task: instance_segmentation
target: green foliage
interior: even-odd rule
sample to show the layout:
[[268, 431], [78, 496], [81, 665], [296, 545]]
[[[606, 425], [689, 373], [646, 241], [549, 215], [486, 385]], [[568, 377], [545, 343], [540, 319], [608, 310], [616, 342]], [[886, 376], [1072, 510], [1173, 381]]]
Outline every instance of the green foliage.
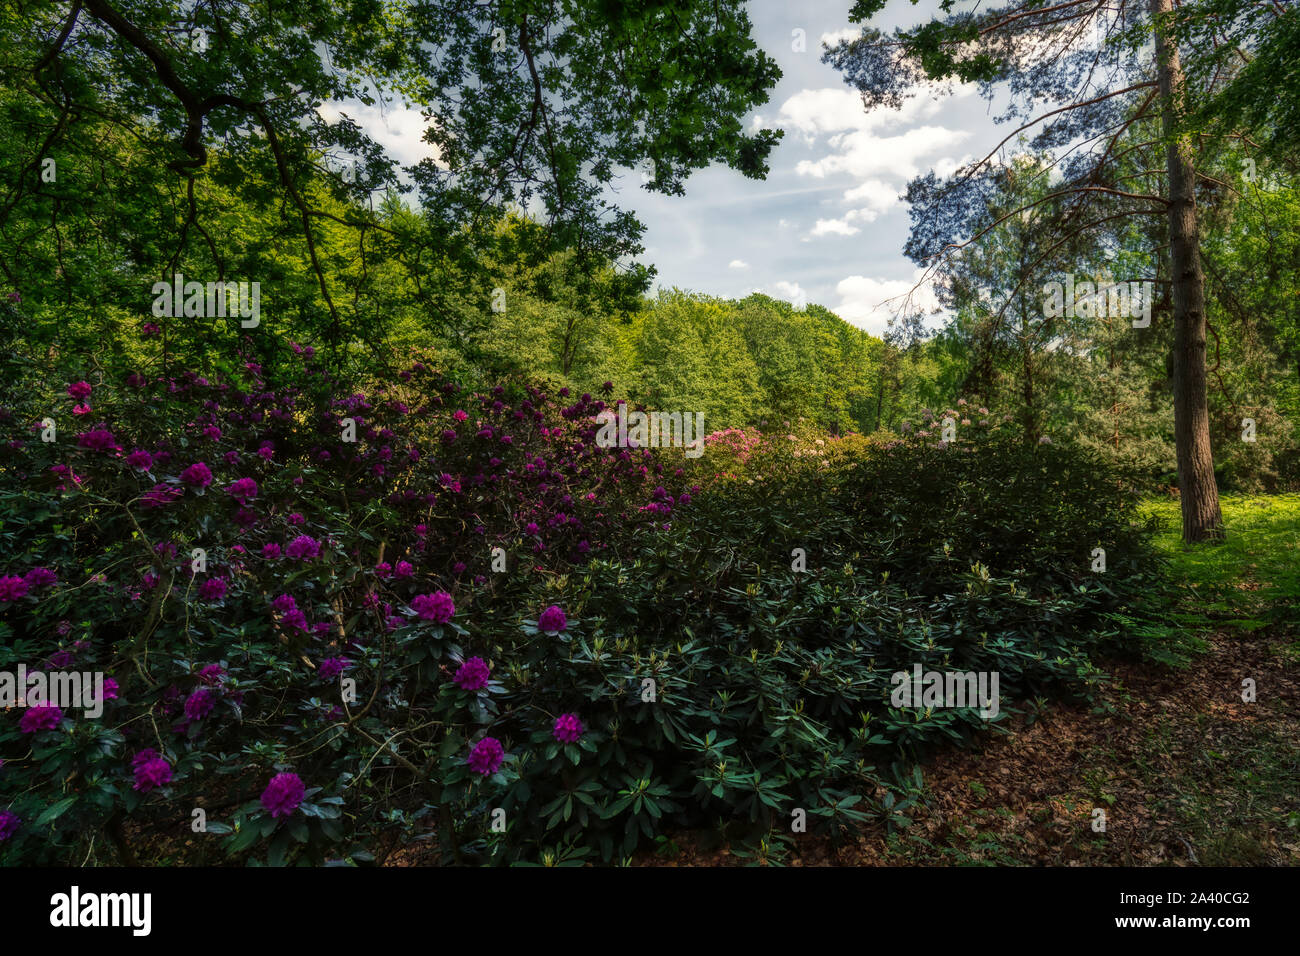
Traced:
[[[777, 435], [752, 447], [747, 478], [706, 480], [686, 491], [693, 474], [709, 475], [708, 455], [686, 465], [678, 448], [640, 454], [645, 470], [613, 449], [579, 468], [593, 405], [558, 410], [526, 391], [545, 413], [546, 433], [518, 425], [512, 451], [465, 436], [437, 445], [452, 413], [432, 408], [454, 383], [418, 368], [399, 389], [314, 410], [293, 393], [270, 393], [246, 406], [243, 390], [187, 376], [146, 407], [101, 384], [90, 400], [129, 444], [157, 448], [153, 428], [178, 436], [148, 474], [105, 451], [23, 437], [37, 409], [61, 401], [36, 388], [6, 427], [7, 480], [0, 488], [0, 532], [5, 544], [2, 668], [72, 654], [79, 669], [106, 671], [121, 686], [100, 720], [68, 711], [58, 727], [28, 732], [12, 716], [0, 724], [0, 798], [24, 823], [2, 849], [8, 862], [81, 861], [101, 833], [129, 859], [128, 833], [168, 832], [204, 807], [210, 828], [191, 845], [198, 858], [270, 863], [363, 862], [377, 847], [434, 833], [444, 860], [463, 862], [613, 863], [679, 827], [717, 826], [761, 862], [778, 862], [801, 810], [809, 831], [839, 836], [867, 819], [902, 827], [917, 793], [913, 762], [935, 747], [964, 742], [1015, 712], [1015, 701], [1056, 691], [1087, 695], [1101, 677], [1093, 657], [1114, 634], [1107, 617], [1159, 572], [1113, 473], [1078, 449], [1024, 445], [1009, 428], [973, 426], [942, 447], [928, 433], [890, 444]], [[988, 721], [973, 708], [892, 707], [893, 674], [913, 667], [999, 673], [1000, 712]], [[174, 472], [199, 454], [213, 461], [217, 479], [158, 508], [141, 504], [149, 487], [182, 488]], [[467, 482], [496, 454], [510, 457], [503, 493], [462, 498], [446, 470]], [[307, 791], [289, 815], [274, 816], [258, 796], [278, 772], [298, 773]], [[131, 761], [145, 747], [167, 759], [173, 777], [160, 787], [139, 789]], [[523, 493], [571, 500], [541, 528], [524, 528]], [[445, 588], [456, 596], [452, 620], [427, 618], [414, 595]], [[571, 514], [605, 536], [589, 555], [562, 530]], [[363, 416], [362, 445], [351, 451], [336, 438], [341, 411]], [[319, 556], [267, 555], [263, 545], [312, 536]], [[319, 674], [325, 660], [345, 656], [355, 698]], [[225, 482], [256, 474], [256, 500], [241, 509]], [[513, 573], [488, 573], [483, 541], [504, 545]], [[44, 565], [58, 577], [15, 596], [16, 576]], [[471, 656], [487, 662], [491, 679], [469, 686], [455, 678]], [[408, 483], [444, 488], [432, 509], [397, 492]], [[504, 760], [480, 770], [466, 756], [498, 740]], [[523, 466], [544, 453], [555, 460], [562, 487]], [[385, 441], [422, 451], [404, 464], [384, 456]], [[543, 631], [542, 608], [563, 607], [568, 623]], [[1108, 549], [1107, 573], [1088, 570], [1095, 546]], [[191, 574], [192, 547], [206, 549], [208, 570]], [[418, 561], [399, 576], [370, 562]], [[492, 394], [461, 399], [491, 415]], [[227, 583], [215, 597], [201, 590], [215, 576]], [[306, 615], [295, 625], [281, 594]], [[581, 729], [561, 735], [561, 715]], [[274, 465], [257, 450], [270, 438]]]
[[[599, 560], [545, 592], [583, 616], [579, 637], [540, 650], [515, 640], [505, 656], [528, 659], [530, 699], [584, 700], [580, 712], [592, 728], [593, 757], [562, 758], [556, 748], [522, 765], [522, 780], [501, 797], [518, 807], [512, 839], [552, 848], [588, 842], [601, 859], [613, 860], [665, 825], [682, 828], [721, 822], [732, 839], [773, 850], [799, 807], [808, 813], [809, 829], [836, 835], [863, 817], [905, 826], [911, 762], [935, 746], [962, 742], [989, 726], [974, 710], [891, 709], [891, 674], [920, 663], [927, 669], [999, 672], [1004, 720], [1016, 701], [1046, 693], [1089, 693], [1101, 678], [1093, 657], [1117, 636], [1110, 613], [1159, 580], [1161, 564], [1145, 540], [1131, 491], [1116, 495], [1116, 474], [1079, 449], [1024, 445], [1015, 434], [990, 428], [946, 449], [916, 438], [863, 458], [805, 457], [793, 443], [777, 442], [756, 451], [750, 472], [761, 477], [706, 491], [666, 530], [618, 562]], [[596, 815], [582, 787], [602, 782], [615, 791]], [[1106, 573], [1090, 571], [1094, 547], [1107, 550]], [[793, 568], [792, 549], [806, 549], [807, 571]], [[520, 793], [552, 815], [524, 813]], [[646, 679], [655, 681], [656, 701], [642, 698]]]

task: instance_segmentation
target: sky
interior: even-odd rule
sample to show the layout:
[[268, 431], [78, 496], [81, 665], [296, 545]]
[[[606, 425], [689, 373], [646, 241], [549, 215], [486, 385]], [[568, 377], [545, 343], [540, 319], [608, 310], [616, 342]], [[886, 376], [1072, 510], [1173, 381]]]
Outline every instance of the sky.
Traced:
[[[726, 298], [740, 298], [756, 291], [800, 305], [817, 303], [877, 336], [922, 274], [901, 252], [909, 232], [908, 206], [901, 197], [909, 180], [933, 168], [942, 175], [992, 148], [1008, 131], [992, 122], [994, 108], [969, 85], [944, 96], [920, 94], [898, 111], [882, 109], [869, 113], [833, 66], [822, 62], [823, 41], [858, 33], [847, 18], [853, 0], [755, 0], [747, 5], [756, 42], [779, 66], [783, 75], [767, 102], [745, 119], [751, 128], [785, 129], [785, 136], [770, 155], [770, 172], [765, 180], [750, 180], [720, 164], [697, 172], [686, 181], [684, 197], [663, 196], [642, 190], [640, 172], [629, 170], [609, 194], [619, 207], [632, 211], [647, 228], [642, 238], [646, 251], [638, 260], [658, 267], [655, 288], [678, 288]], [[368, 108], [354, 102], [346, 110], [403, 164], [418, 161], [431, 147], [420, 142], [424, 125], [418, 110]], [[937, 6], [936, 0], [892, 0], [872, 24], [883, 29], [928, 20]], [[911, 300], [914, 308], [934, 305], [933, 294], [923, 287]]]
[[[852, 0], [758, 0], [747, 5], [758, 45], [778, 63], [783, 75], [767, 103], [749, 116], [750, 126], [786, 130], [772, 154], [768, 178], [754, 182], [720, 165], [698, 172], [687, 181], [685, 197], [664, 197], [624, 186], [617, 198], [646, 225], [644, 260], [658, 266], [657, 284], [732, 298], [758, 291], [796, 304], [817, 303], [878, 336], [901, 302], [921, 273], [902, 253], [910, 227], [907, 203], [901, 197], [909, 180], [933, 168], [942, 175], [991, 149], [1008, 131], [993, 124], [991, 106], [969, 85], [942, 97], [922, 94], [901, 109], [866, 112], [858, 95], [832, 66], [822, 62], [822, 41], [859, 33], [846, 17]], [[885, 28], [928, 20], [937, 4], [893, 0], [873, 25]], [[933, 294], [922, 288], [912, 305], [933, 306]], [[798, 51], [796, 30], [804, 31], [804, 51]]]

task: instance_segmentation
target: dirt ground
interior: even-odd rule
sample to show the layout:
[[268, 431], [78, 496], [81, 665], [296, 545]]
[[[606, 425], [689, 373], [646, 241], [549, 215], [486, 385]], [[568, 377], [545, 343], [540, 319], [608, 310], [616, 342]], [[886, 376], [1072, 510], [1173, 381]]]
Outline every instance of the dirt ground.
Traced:
[[[924, 768], [925, 798], [912, 814], [912, 825], [891, 831], [874, 824], [840, 843], [799, 835], [782, 863], [795, 866], [986, 865], [1096, 866], [1101, 865], [1294, 865], [1300, 862], [1300, 690], [1295, 645], [1278, 633], [1221, 632], [1208, 638], [1210, 650], [1181, 671], [1154, 664], [1112, 663], [1112, 682], [1094, 707], [1047, 706], [1031, 718], [1017, 717], [1008, 735], [990, 735], [979, 748], [943, 752]], [[744, 865], [726, 846], [703, 851], [693, 834], [679, 834], [634, 859], [637, 866]], [[1243, 701], [1243, 679], [1255, 681], [1255, 701]], [[1105, 832], [1094, 831], [1094, 809], [1105, 811]]]

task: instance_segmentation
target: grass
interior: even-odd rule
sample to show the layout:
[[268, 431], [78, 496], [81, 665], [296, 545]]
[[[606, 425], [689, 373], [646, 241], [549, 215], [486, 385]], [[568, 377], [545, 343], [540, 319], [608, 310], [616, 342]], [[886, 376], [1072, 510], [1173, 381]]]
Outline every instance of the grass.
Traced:
[[1155, 517], [1161, 528], [1154, 541], [1169, 558], [1175, 579], [1190, 590], [1191, 613], [1202, 615], [1210, 626], [1229, 626], [1250, 632], [1272, 624], [1300, 625], [1300, 494], [1269, 496], [1225, 496], [1221, 501], [1226, 533], [1224, 540], [1187, 546], [1181, 541], [1181, 518], [1177, 501], [1151, 499], [1143, 504], [1143, 514]]

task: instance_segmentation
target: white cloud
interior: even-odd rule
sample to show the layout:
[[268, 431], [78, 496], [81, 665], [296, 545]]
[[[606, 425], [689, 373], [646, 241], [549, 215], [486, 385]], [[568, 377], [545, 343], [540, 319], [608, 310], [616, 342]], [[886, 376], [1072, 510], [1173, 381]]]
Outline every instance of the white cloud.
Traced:
[[892, 174], [909, 180], [920, 172], [925, 157], [931, 156], [969, 136], [970, 132], [935, 126], [923, 126], [894, 137], [880, 137], [864, 130], [846, 134], [837, 145], [839, 151], [815, 161], [801, 160], [796, 167], [797, 174], [821, 178], [838, 173], [847, 173], [860, 178]]
[[793, 283], [782, 280], [774, 283], [775, 297], [784, 299], [792, 303], [796, 309], [803, 309], [807, 303], [807, 295], [797, 282]]
[[780, 107], [777, 122], [784, 129], [797, 131], [814, 138], [817, 134], [864, 128], [867, 122], [867, 115], [859, 95], [849, 90], [841, 88], [825, 88], [816, 90], [805, 89], [787, 99]]
[[857, 222], [869, 223], [874, 221], [882, 210], [869, 207], [848, 210], [840, 219], [819, 219], [811, 231], [810, 236], [817, 236], [837, 234], [842, 235], [853, 235], [861, 230], [850, 223]]
[[846, 191], [843, 196], [844, 201], [856, 203], [865, 202], [867, 208], [877, 213], [885, 211], [899, 203], [899, 190], [879, 180], [869, 179]]
[[977, 90], [973, 85], [964, 85], [955, 88], [949, 96], [925, 90], [904, 102], [900, 109], [877, 108], [869, 112], [864, 106], [860, 94], [843, 87], [829, 87], [817, 89], [804, 89], [788, 98], [780, 107], [775, 123], [785, 129], [799, 132], [810, 140], [819, 135], [905, 126], [933, 117], [950, 99], [967, 97]]
[[820, 38], [821, 43], [832, 47], [845, 40], [853, 40], [862, 35], [862, 28], [858, 27], [847, 27], [838, 31], [823, 33]]
[[888, 320], [903, 312], [923, 311], [927, 314], [939, 306], [932, 288], [926, 285], [916, 287], [924, 272], [918, 268], [911, 279], [901, 280], [880, 279], [858, 275], [847, 277], [836, 284], [836, 291], [841, 300], [833, 310], [844, 319], [874, 335], [881, 336], [887, 327]]
[[335, 123], [344, 113], [356, 123], [395, 160], [402, 166], [410, 166], [430, 157], [440, 165], [444, 165], [435, 146], [424, 141], [422, 137], [429, 123], [419, 110], [392, 105], [367, 105], [357, 100], [344, 103], [327, 102], [318, 107], [318, 112], [327, 123]]
[[740, 270], [747, 270], [750, 268], [749, 264], [740, 259], [733, 259], [729, 264], [728, 268]]
[[973, 161], [974, 157], [969, 153], [965, 153], [959, 158], [943, 157], [933, 162], [932, 167], [937, 176], [942, 177], [952, 176], [960, 168]]
[[851, 236], [860, 231], [858, 227], [850, 225], [847, 216], [843, 219], [818, 219], [811, 231], [810, 236], [838, 235]]

